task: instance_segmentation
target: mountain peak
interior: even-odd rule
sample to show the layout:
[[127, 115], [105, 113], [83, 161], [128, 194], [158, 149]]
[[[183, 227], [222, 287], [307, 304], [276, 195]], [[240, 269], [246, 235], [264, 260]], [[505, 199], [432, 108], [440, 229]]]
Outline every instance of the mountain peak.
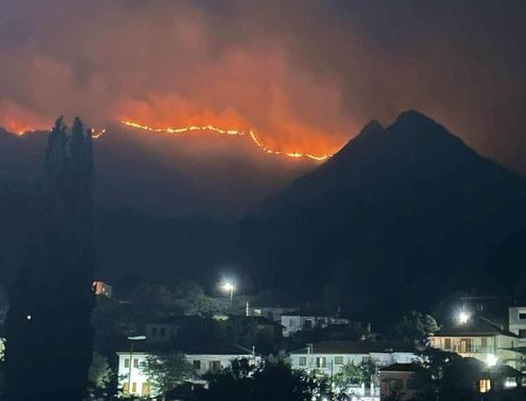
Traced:
[[394, 125], [401, 124], [409, 124], [413, 125], [430, 124], [437, 125], [436, 121], [424, 114], [418, 111], [412, 109], [403, 112], [398, 116], [394, 124]]

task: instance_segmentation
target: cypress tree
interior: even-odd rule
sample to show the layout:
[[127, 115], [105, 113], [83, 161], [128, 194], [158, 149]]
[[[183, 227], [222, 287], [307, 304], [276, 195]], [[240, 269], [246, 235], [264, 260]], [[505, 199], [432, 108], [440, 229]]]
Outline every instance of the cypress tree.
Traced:
[[77, 117], [69, 134], [62, 118], [56, 121], [49, 138], [38, 205], [40, 218], [33, 238], [25, 253], [25, 259], [17, 280], [10, 289], [11, 307], [7, 322], [6, 373], [6, 387], [9, 401], [82, 401], [87, 383], [87, 375], [92, 353], [93, 331], [90, 318], [95, 302], [91, 287], [94, 274], [92, 235], [92, 152], [91, 133], [85, 130], [81, 121]]

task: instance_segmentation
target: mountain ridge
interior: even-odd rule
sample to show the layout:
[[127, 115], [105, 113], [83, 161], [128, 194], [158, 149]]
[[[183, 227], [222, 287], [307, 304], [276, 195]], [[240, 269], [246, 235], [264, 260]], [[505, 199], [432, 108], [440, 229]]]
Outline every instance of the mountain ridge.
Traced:
[[[295, 291], [324, 291], [329, 283], [338, 286], [345, 282], [381, 288], [387, 301], [401, 293], [389, 288], [390, 284], [400, 286], [406, 293], [404, 304], [414, 304], [422, 295], [423, 278], [419, 266], [427, 264], [425, 276], [433, 277], [438, 282], [450, 282], [452, 289], [467, 289], [470, 275], [478, 274], [477, 285], [482, 287], [494, 281], [506, 287], [506, 280], [494, 280], [499, 270], [495, 267], [502, 256], [495, 256], [511, 236], [526, 231], [526, 214], [523, 206], [526, 201], [526, 179], [479, 155], [444, 127], [421, 113], [410, 111], [400, 114], [394, 123], [383, 129], [374, 123], [352, 140], [327, 162], [299, 179], [252, 211], [243, 223], [242, 238], [252, 233], [258, 237], [249, 244], [244, 244], [247, 254], [256, 255], [249, 263], [258, 264], [270, 286], [286, 281], [295, 283]], [[345, 298], [343, 287], [331, 306], [351, 303], [358, 314], [376, 302], [376, 311], [386, 307], [384, 302], [372, 299], [366, 292]], [[429, 301], [437, 299], [438, 293], [429, 292]], [[393, 277], [393, 271], [398, 271], [401, 277]]]

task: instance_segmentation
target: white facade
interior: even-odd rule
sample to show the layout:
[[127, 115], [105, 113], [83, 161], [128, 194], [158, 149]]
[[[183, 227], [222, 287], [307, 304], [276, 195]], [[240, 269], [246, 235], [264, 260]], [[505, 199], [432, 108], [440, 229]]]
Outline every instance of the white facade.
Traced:
[[475, 335], [466, 332], [465, 334], [451, 335], [443, 335], [437, 334], [430, 338], [431, 346], [443, 350], [457, 353], [463, 357], [472, 357], [484, 362], [488, 362], [488, 359], [495, 356], [500, 364], [506, 364], [516, 369], [521, 369], [520, 356], [515, 352], [511, 350], [521, 345], [519, 339], [510, 335], [501, 334]]
[[[146, 361], [147, 353], [141, 352], [118, 352], [119, 361], [118, 366], [118, 378], [119, 388], [123, 390], [123, 394], [128, 394], [142, 397], [151, 395], [153, 396], [157, 395], [150, 385], [148, 376], [143, 373], [140, 366]], [[228, 367], [233, 360], [245, 358], [250, 358], [255, 364], [256, 358], [251, 354], [184, 354], [187, 361], [192, 365], [197, 376], [207, 373], [214, 373]]]
[[192, 365], [197, 375], [202, 375], [208, 373], [215, 373], [230, 366], [231, 362], [234, 360], [246, 358], [251, 360], [255, 363], [257, 358], [250, 354], [227, 355], [221, 354], [188, 354], [184, 356]]
[[[397, 363], [411, 363], [418, 357], [412, 352], [379, 352], [377, 347], [372, 347], [370, 352], [365, 345], [361, 350], [352, 351], [336, 350], [332, 351], [325, 345], [323, 351], [316, 351], [316, 343], [312, 348], [308, 347], [307, 349], [293, 352], [290, 355], [292, 369], [304, 370], [308, 372], [315, 371], [328, 377], [331, 377], [341, 372], [343, 366], [351, 363], [357, 365], [368, 362], [373, 362], [377, 369], [383, 367]], [[346, 393], [375, 400], [379, 399], [380, 391], [378, 386], [372, 381], [367, 385], [363, 383], [355, 387], [342, 390]]]
[[509, 331], [517, 335], [522, 338], [526, 338], [526, 306], [521, 307], [511, 307], [508, 309], [509, 323]]
[[118, 378], [119, 388], [123, 390], [123, 394], [128, 394], [138, 396], [149, 396], [151, 393], [151, 389], [146, 376], [141, 371], [140, 366], [145, 362], [147, 354], [143, 352], [118, 352], [117, 354], [119, 358], [118, 369]]
[[263, 307], [256, 306], [252, 307], [249, 307], [248, 312], [248, 316], [261, 316], [274, 321], [281, 324], [281, 319], [282, 315], [295, 311], [297, 308], [272, 307]]

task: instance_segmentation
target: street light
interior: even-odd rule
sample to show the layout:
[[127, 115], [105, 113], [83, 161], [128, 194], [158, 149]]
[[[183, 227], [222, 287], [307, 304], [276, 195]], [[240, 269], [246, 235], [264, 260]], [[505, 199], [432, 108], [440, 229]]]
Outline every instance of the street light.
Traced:
[[235, 285], [231, 282], [229, 281], [227, 281], [223, 283], [221, 287], [224, 292], [229, 293], [230, 299], [230, 308], [232, 312], [233, 304], [233, 297], [235, 289]]
[[488, 354], [486, 359], [486, 363], [490, 368], [496, 366], [497, 362], [498, 362], [498, 358], [496, 355], [492, 354]]
[[462, 310], [458, 313], [457, 318], [458, 322], [461, 324], [465, 324], [469, 321], [470, 315], [464, 310]]
[[129, 363], [128, 384], [128, 395], [131, 395], [131, 379], [132, 373], [133, 353], [133, 343], [134, 341], [138, 341], [145, 340], [146, 336], [142, 335], [139, 335], [135, 336], [129, 336], [127, 337], [130, 342], [130, 348]]

